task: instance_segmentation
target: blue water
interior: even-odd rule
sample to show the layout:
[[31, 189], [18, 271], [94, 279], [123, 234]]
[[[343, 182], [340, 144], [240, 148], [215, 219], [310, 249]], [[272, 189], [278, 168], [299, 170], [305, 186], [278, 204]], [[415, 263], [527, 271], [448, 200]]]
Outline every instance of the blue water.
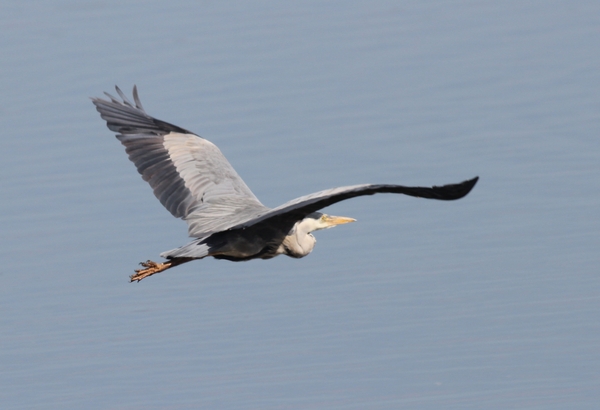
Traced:
[[[598, 272], [600, 241], [600, 52], [600, 3], [592, 1], [418, 2], [244, 2], [235, 6], [220, 2], [62, 1], [32, 3], [5, 1], [0, 6], [0, 115], [3, 131], [0, 158], [0, 405], [7, 409], [399, 409], [595, 409], [600, 401], [600, 301]], [[186, 225], [172, 217], [153, 196], [87, 98], [111, 90], [115, 83], [128, 92], [137, 83], [146, 110], [156, 117], [194, 131], [218, 145], [260, 200], [270, 207], [324, 188], [365, 182], [431, 185], [457, 182], [478, 175], [482, 178], [468, 198], [448, 203], [389, 195], [360, 198], [332, 206], [327, 212], [359, 219], [356, 223], [317, 233], [317, 248], [308, 258], [233, 263], [208, 259], [187, 264], [132, 285], [126, 282], [138, 263], [187, 242]]]

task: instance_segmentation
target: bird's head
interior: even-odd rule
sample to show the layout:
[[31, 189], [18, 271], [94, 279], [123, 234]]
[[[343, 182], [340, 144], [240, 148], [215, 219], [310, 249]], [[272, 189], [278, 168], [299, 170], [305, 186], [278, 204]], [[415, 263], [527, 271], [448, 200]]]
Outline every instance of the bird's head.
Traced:
[[325, 214], [319, 212], [315, 212], [310, 214], [304, 219], [300, 223], [304, 229], [305, 232], [309, 233], [317, 230], [326, 229], [339, 225], [354, 222], [356, 221], [356, 219], [347, 217], [334, 216]]

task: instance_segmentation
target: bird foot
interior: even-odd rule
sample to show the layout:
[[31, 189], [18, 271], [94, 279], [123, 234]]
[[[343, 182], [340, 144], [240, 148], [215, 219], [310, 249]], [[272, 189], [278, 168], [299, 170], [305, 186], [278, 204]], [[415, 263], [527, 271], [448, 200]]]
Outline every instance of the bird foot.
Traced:
[[150, 260], [145, 261], [147, 262], [140, 262], [140, 265], [146, 269], [135, 270], [135, 274], [130, 276], [130, 282], [138, 281], [138, 282], [147, 277], [163, 271], [171, 267], [172, 266], [172, 262], [157, 263]]

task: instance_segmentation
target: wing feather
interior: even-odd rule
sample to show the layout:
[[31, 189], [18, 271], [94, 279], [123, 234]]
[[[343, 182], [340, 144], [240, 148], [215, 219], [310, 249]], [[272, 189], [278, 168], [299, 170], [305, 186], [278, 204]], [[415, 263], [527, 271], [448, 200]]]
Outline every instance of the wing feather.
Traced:
[[108, 128], [117, 133], [117, 137], [124, 146], [130, 159], [135, 165], [144, 180], [149, 183], [158, 199], [171, 214], [188, 222], [190, 236], [202, 236], [234, 226], [268, 210], [254, 195], [216, 146], [210, 142], [182, 128], [156, 119], [146, 114], [140, 101], [136, 86], [133, 90], [133, 104], [117, 86], [116, 89], [121, 100], [105, 92], [110, 101], [98, 98], [92, 100], [101, 116], [107, 123]]
[[392, 193], [437, 200], [454, 200], [459, 199], [467, 195], [478, 181], [478, 177], [455, 184], [441, 186], [425, 187], [409, 187], [398, 185], [368, 184], [340, 187], [318, 192], [297, 198], [264, 213], [253, 219], [240, 224], [231, 229], [242, 229], [257, 224], [275, 222], [288, 225], [290, 229], [295, 222], [304, 218], [310, 214], [331, 205], [344, 200], [360, 196], [373, 195], [377, 193]]

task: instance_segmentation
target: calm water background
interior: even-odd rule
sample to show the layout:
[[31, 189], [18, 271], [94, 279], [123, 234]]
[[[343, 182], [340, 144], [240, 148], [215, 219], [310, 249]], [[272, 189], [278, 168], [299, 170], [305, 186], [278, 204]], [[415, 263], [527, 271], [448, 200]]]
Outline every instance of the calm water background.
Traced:
[[[3, 132], [0, 154], [0, 404], [2, 408], [121, 409], [596, 409], [600, 400], [600, 235], [600, 3], [596, 1], [469, 1], [311, 2], [293, 3], [250, 1], [233, 6], [220, 2], [70, 1], [26, 2], [6, 1], [0, 5], [0, 116]], [[366, 182], [430, 185], [457, 182], [479, 174], [481, 180], [469, 197], [451, 204], [385, 194], [337, 204], [327, 212], [358, 218], [357, 223], [317, 233], [318, 245], [308, 258], [237, 263], [209, 260], [191, 263], [135, 284], [126, 282], [138, 262], [187, 242], [185, 223], [172, 218], [156, 200], [88, 100], [117, 84], [129, 93], [135, 82], [148, 113], [196, 132], [217, 144], [263, 203], [272, 207], [295, 197], [329, 187]]]

